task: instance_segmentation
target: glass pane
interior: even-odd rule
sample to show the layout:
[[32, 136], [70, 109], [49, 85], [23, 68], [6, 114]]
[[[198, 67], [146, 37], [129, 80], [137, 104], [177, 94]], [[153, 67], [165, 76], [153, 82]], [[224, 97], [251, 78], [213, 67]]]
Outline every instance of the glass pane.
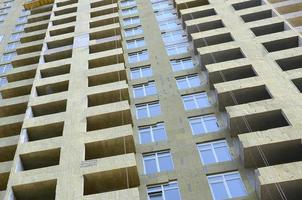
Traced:
[[133, 70], [131, 73], [131, 77], [132, 79], [136, 79], [140, 78], [140, 71], [138, 70]]
[[205, 95], [197, 95], [196, 99], [197, 101], [197, 105], [198, 103], [199, 108], [202, 108], [210, 106], [208, 99], [209, 98]]
[[190, 84], [191, 87], [195, 87], [200, 86], [200, 79], [197, 77], [191, 77], [189, 78]]
[[173, 169], [173, 165], [172, 160], [170, 155], [165, 155], [167, 156], [161, 157], [158, 158], [159, 162], [160, 169], [161, 173], [163, 171], [169, 171]]
[[167, 136], [166, 135], [165, 130], [162, 126], [162, 128], [159, 128], [153, 129], [154, 139], [156, 141], [160, 141], [167, 140]]
[[231, 157], [228, 149], [225, 145], [224, 147], [219, 147], [215, 148], [216, 155], [218, 159], [219, 162], [222, 162], [231, 160]]
[[188, 88], [188, 85], [186, 79], [178, 79], [177, 82], [178, 89], [184, 89]]
[[213, 153], [212, 150], [208, 149], [210, 150], [203, 150], [201, 151], [201, 155], [203, 162], [203, 164], [208, 164], [215, 163], [216, 161]]
[[144, 77], [147, 77], [152, 76], [152, 72], [151, 68], [142, 68], [142, 73]]
[[153, 82], [152, 85], [146, 86], [146, 91], [147, 95], [153, 95], [157, 93], [156, 88]]
[[136, 87], [138, 88], [133, 88], [134, 92], [135, 99], [136, 98], [137, 98], [145, 96], [144, 93], [144, 91], [142, 87]]
[[203, 127], [202, 123], [194, 120], [195, 121], [190, 122], [193, 134], [193, 135], [205, 133], [204, 127]]
[[163, 200], [163, 198], [162, 193], [156, 193], [154, 194], [149, 194], [149, 196], [150, 200]]
[[220, 183], [211, 183], [211, 186], [212, 190], [215, 200], [224, 200], [229, 198], [226, 190], [223, 183], [222, 182]]
[[138, 119], [143, 118], [144, 118], [148, 117], [148, 113], [146, 108], [144, 107], [141, 107], [137, 108], [137, 117]]
[[245, 188], [241, 180], [242, 179], [235, 179], [231, 180], [228, 180], [227, 183], [232, 197], [238, 197], [245, 196], [246, 194]]
[[144, 159], [145, 169], [145, 173], [148, 174], [152, 174], [157, 172], [157, 168], [155, 159], [151, 159], [147, 160]]
[[195, 105], [194, 99], [190, 98], [186, 98], [185, 100], [184, 98], [185, 109], [187, 110], [191, 110], [196, 108], [196, 103]]
[[165, 200], [179, 200], [181, 199], [179, 195], [179, 190], [177, 189], [173, 189], [171, 190], [166, 190], [165, 193]]
[[157, 105], [151, 105], [149, 106], [150, 116], [156, 116], [160, 115], [161, 112], [159, 104], [155, 104]]
[[144, 144], [152, 142], [151, 133], [150, 134], [150, 129], [146, 129], [142, 130], [139, 130], [140, 137], [141, 143], [142, 144]]
[[208, 132], [214, 132], [219, 130], [219, 129], [216, 118], [211, 118], [213, 119], [205, 119], [204, 122]]

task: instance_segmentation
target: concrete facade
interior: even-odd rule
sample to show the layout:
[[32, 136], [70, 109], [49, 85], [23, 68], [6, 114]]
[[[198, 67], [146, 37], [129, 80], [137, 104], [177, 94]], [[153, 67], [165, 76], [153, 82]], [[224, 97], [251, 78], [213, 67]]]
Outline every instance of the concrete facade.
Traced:
[[[128, 0], [124, 1], [108, 0], [35, 0], [24, 4], [29, 15], [14, 58], [8, 61], [14, 68], [1, 74], [8, 80], [1, 86], [0, 113], [0, 199], [14, 200], [53, 199], [61, 200], [92, 199], [113, 200], [132, 199], [199, 200], [224, 199], [210, 180], [221, 178], [228, 198], [252, 200], [302, 199], [301, 157], [302, 153], [301, 135], [302, 50], [301, 46], [299, 1], [217, 0]], [[200, 146], [222, 141], [226, 147], [229, 160], [207, 164]], [[156, 172], [148, 173], [147, 158], [164, 153], [169, 154], [171, 161], [164, 160], [169, 169], [162, 170], [160, 158], [156, 157]], [[194, 109], [187, 109], [184, 98], [194, 96]], [[18, 16], [14, 15], [1, 26], [16, 27], [12, 23]], [[206, 106], [200, 106], [194, 95], [203, 95]], [[155, 138], [155, 128], [161, 125], [161, 138]], [[18, 1], [13, 8], [21, 11], [24, 2]], [[181, 64], [182, 70], [175, 70], [175, 65], [189, 60], [191, 64]], [[148, 142], [143, 141], [143, 132], [152, 135]], [[173, 193], [169, 195], [165, 188], [174, 184]], [[201, 120], [201, 125], [194, 129], [193, 120]], [[1, 54], [8, 40], [4, 39], [1, 45]], [[5, 37], [13, 32], [8, 27]], [[206, 118], [211, 118], [211, 124], [207, 126]], [[236, 185], [231, 185], [231, 180], [237, 180]], [[162, 190], [150, 192], [156, 187]], [[237, 178], [226, 179], [229, 175]], [[157, 89], [147, 89], [151, 85]]]

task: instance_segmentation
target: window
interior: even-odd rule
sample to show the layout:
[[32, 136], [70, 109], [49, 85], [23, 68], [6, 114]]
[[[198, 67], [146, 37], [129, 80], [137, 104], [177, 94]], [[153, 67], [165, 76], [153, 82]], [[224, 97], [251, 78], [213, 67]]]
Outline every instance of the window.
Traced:
[[171, 9], [173, 8], [173, 4], [171, 2], [167, 1], [162, 1], [164, 2], [153, 3], [152, 8], [153, 6], [154, 11], [158, 11], [167, 9]]
[[179, 90], [183, 90], [185, 89], [197, 87], [201, 85], [201, 82], [199, 76], [196, 74], [192, 74], [194, 75], [183, 76], [185, 77], [180, 77], [176, 78], [177, 86]]
[[123, 25], [126, 26], [130, 25], [139, 24], [140, 22], [140, 21], [139, 17], [135, 16], [137, 17], [132, 17], [123, 19]]
[[177, 19], [177, 15], [176, 12], [175, 12], [172, 10], [167, 10], [163, 11], [156, 13], [156, 17], [158, 21], [160, 21], [170, 19]]
[[14, 40], [19, 40], [22, 34], [21, 32], [17, 33], [13, 33], [10, 38], [11, 40], [16, 41]]
[[163, 141], [167, 140], [167, 137], [164, 125], [164, 123], [158, 123], [156, 124], [148, 126], [140, 127], [139, 128], [139, 138], [140, 144], [145, 144], [155, 142]]
[[161, 110], [159, 102], [153, 102], [151, 103], [136, 105], [136, 113], [137, 119], [141, 119], [146, 118], [153, 117], [157, 116], [161, 114]]
[[145, 67], [132, 68], [131, 71], [131, 79], [133, 80], [141, 78], [149, 77], [153, 75], [152, 70], [150, 66], [143, 66]]
[[141, 47], [145, 46], [145, 43], [144, 38], [138, 38], [140, 39], [135, 39], [126, 41], [127, 47], [127, 49], [132, 49]]
[[201, 160], [204, 165], [215, 163], [228, 161], [232, 160], [226, 140], [221, 140], [217, 141], [198, 144], [197, 146], [200, 156]]
[[187, 40], [187, 39], [186, 35], [183, 30], [178, 30], [180, 31], [176, 31], [170, 32], [162, 33], [162, 38], [165, 44], [173, 43], [178, 42], [176, 43], [182, 42]]
[[1, 43], [4, 37], [3, 35], [0, 35], [0, 41]]
[[4, 21], [4, 20], [6, 16], [6, 14], [2, 14], [1, 16], [0, 14], [0, 21]]
[[129, 28], [124, 30], [125, 35], [126, 37], [135, 36], [143, 33], [143, 30], [141, 26], [137, 26], [139, 27]]
[[6, 77], [0, 77], [0, 86], [5, 86], [8, 82]]
[[162, 152], [158, 152], [147, 154], [143, 154], [144, 173], [147, 174], [152, 174], [160, 172], [169, 171], [173, 170], [173, 163], [171, 155], [169, 151], [160, 151]]
[[141, 62], [149, 59], [149, 55], [147, 51], [148, 50], [143, 50], [145, 51], [136, 52], [128, 54], [128, 62], [131, 63]]
[[198, 93], [186, 95], [182, 96], [183, 102], [186, 111], [187, 110], [191, 110], [201, 108], [209, 107], [210, 105], [207, 94], [204, 92], [200, 93]]
[[188, 52], [188, 46], [189, 46], [187, 42], [185, 43], [180, 43], [172, 45], [166, 47], [167, 54], [170, 56], [175, 55], [186, 53]]
[[30, 10], [26, 10], [24, 8], [21, 12], [21, 16], [26, 16], [30, 14]]
[[215, 199], [213, 200], [220, 200], [233, 198], [245, 196], [246, 194], [246, 190], [241, 178], [240, 174], [237, 172], [230, 172], [232, 173], [227, 173], [215, 175], [208, 176], [208, 180], [213, 198]]
[[150, 82], [143, 84], [133, 86], [133, 92], [134, 98], [138, 98], [148, 96], [155, 95], [157, 92], [156, 88], [155, 83], [153, 80], [152, 82]]
[[171, 30], [182, 29], [181, 23], [176, 20], [171, 20], [167, 21], [163, 21], [159, 22], [159, 26], [161, 31], [166, 31]]
[[148, 196], [148, 200], [181, 200], [180, 193], [177, 181], [173, 181], [168, 183], [160, 185], [150, 186], [147, 189]]
[[19, 42], [10, 42], [12, 43], [8, 43], [5, 50], [7, 51], [11, 51], [16, 49], [16, 47], [21, 43]]
[[0, 9], [0, 14], [7, 13], [9, 9], [10, 8], [4, 8]]
[[12, 60], [16, 55], [16, 52], [12, 52], [14, 53], [9, 53], [3, 54], [2, 59], [1, 57], [1, 62], [8, 62]]
[[124, 0], [126, 1], [121, 1], [120, 3], [121, 7], [131, 6], [136, 5], [136, 1], [134, 0]]
[[184, 70], [190, 69], [194, 68], [194, 66], [193, 62], [191, 58], [183, 58], [185, 59], [173, 60], [170, 61], [172, 68], [174, 72]]
[[23, 31], [24, 29], [25, 24], [19, 24], [15, 26], [15, 31]]
[[27, 16], [21, 16], [23, 17], [19, 17], [17, 20], [17, 23], [23, 23], [27, 22]]
[[136, 5], [135, 7], [128, 8], [126, 9], [122, 9], [122, 15], [124, 16], [133, 14], [137, 14], [138, 12]]
[[4, 64], [6, 65], [1, 65], [0, 68], [0, 74], [10, 71], [12, 69], [12, 65], [10, 64]]
[[212, 115], [207, 115], [195, 117], [189, 118], [189, 121], [193, 135], [206, 134], [206, 133], [215, 132], [219, 130], [219, 126], [217, 120], [217, 119], [214, 115], [210, 114]]

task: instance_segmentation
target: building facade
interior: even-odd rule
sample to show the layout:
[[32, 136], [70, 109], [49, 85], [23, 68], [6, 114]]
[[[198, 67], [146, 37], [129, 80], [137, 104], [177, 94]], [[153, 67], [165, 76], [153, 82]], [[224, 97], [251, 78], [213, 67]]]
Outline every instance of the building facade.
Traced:
[[0, 199], [11, 200], [90, 200], [94, 199], [109, 200], [220, 200], [224, 199], [269, 200], [302, 200], [302, 125], [301, 121], [302, 105], [302, 50], [301, 45], [302, 9], [300, 0], [275, 1], [241, 0], [47, 0], [20, 1], [3, 1], [4, 14], [1, 35], [0, 139]]

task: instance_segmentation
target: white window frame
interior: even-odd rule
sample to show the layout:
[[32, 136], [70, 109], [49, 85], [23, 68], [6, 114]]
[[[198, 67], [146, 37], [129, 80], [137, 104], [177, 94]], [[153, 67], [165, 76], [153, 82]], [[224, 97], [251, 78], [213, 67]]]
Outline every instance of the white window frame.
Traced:
[[[128, 54], [128, 62], [131, 63], [135, 63], [145, 61], [149, 59], [149, 54], [147, 50], [142, 50], [144, 51], [140, 51], [131, 53]], [[140, 57], [144, 55], [146, 55], [147, 59], [143, 59]], [[135, 60], [134, 58], [135, 56]]]
[[[200, 86], [201, 86], [201, 81], [199, 76], [197, 75], [199, 74], [192, 74], [190, 75], [179, 77], [176, 78], [176, 81], [178, 89], [179, 89], [183, 90], [193, 88]], [[179, 87], [179, 83], [178, 81], [180, 80], [185, 80], [188, 86], [187, 88], [182, 89]], [[194, 78], [194, 79], [197, 78], [198, 78], [200, 83], [198, 86], [194, 86], [194, 87], [192, 86], [190, 80]]]
[[125, 1], [121, 1], [120, 4], [121, 7], [133, 6], [136, 5], [136, 1], [134, 0], [123, 0]]
[[[245, 190], [245, 193], [247, 193], [246, 188], [239, 172], [237, 171], [233, 172], [231, 172], [219, 174], [212, 175], [207, 177], [209, 185], [213, 199], [216, 200], [214, 194], [214, 192], [213, 192], [211, 184], [214, 183], [220, 183], [222, 182], [226, 190], [228, 197], [229, 198], [234, 198], [236, 197], [232, 197], [229, 187], [227, 183], [227, 180], [234, 180], [238, 179], [241, 180], [242, 185]], [[237, 178], [227, 179], [224, 177], [227, 175], [233, 175], [231, 174], [235, 174], [239, 176]], [[210, 181], [211, 178], [215, 178], [217, 177], [221, 177], [223, 179], [219, 181]], [[237, 198], [239, 198], [238, 196]]]
[[[157, 94], [157, 87], [156, 89], [155, 81], [151, 81], [149, 82], [137, 85], [134, 85], [133, 88], [133, 94], [134, 98], [142, 98], [148, 96]], [[147, 92], [147, 88], [150, 87], [150, 86], [155, 88], [155, 92], [156, 92], [155, 94], [148, 94]], [[139, 97], [136, 97], [135, 92], [135, 90], [142, 90], [143, 92], [143, 96]]]
[[[180, 54], [184, 54], [189, 52], [189, 48], [188, 50], [189, 44], [186, 42], [182, 43], [179, 43], [167, 46], [166, 47], [167, 54], [170, 56], [172, 56]], [[180, 49], [184, 48], [185, 46], [186, 50], [187, 51], [180, 51]], [[173, 50], [173, 53], [169, 52]]]
[[[159, 116], [161, 113], [161, 109], [160, 104], [157, 100], [156, 102], [152, 102], [143, 104], [140, 104], [136, 105], [136, 118], [139, 119], [145, 119], [147, 118]], [[151, 117], [150, 111], [150, 107], [154, 107], [152, 106], [159, 106], [160, 110], [160, 113], [158, 115], [152, 116]], [[147, 111], [147, 117], [142, 118], [138, 118], [138, 110], [141, 109], [146, 109]]]
[[[129, 40], [126, 41], [127, 49], [133, 49], [145, 46], [145, 42], [144, 38], [139, 38], [135, 39]], [[130, 46], [133, 45], [133, 47]]]
[[140, 24], [140, 18], [137, 16], [135, 16], [133, 17], [124, 18], [123, 21], [123, 25], [126, 26], [135, 25]]
[[[141, 67], [131, 68], [130, 71], [131, 80], [137, 80], [138, 79], [147, 77], [151, 77], [153, 74], [153, 72], [151, 66], [143, 66]], [[151, 73], [150, 76], [144, 76], [143, 71], [143, 69], [146, 69], [147, 68], [149, 69]], [[139, 71], [139, 78], [135, 78], [135, 79], [133, 77], [133, 72], [135, 71]]]
[[[188, 57], [190, 58], [175, 59], [170, 61], [170, 63], [172, 67], [173, 72], [175, 72], [185, 70], [191, 69], [195, 67], [193, 62], [192, 58]], [[181, 70], [178, 70], [173, 67], [173, 63], [178, 64], [181, 66]], [[193, 64], [189, 67], [187, 67], [186, 64], [187, 61], [189, 61]]]
[[[172, 167], [171, 172], [174, 168], [174, 165], [172, 157], [170, 150], [163, 150], [165, 151], [160, 151], [149, 153], [143, 154], [143, 160], [144, 174], [147, 175], [146, 171], [146, 167], [145, 162], [147, 160], [155, 160], [156, 166], [156, 173], [165, 172], [167, 171], [160, 171], [160, 169], [159, 158], [164, 157], [170, 157], [172, 165]], [[150, 157], [148, 158], [145, 157]]]
[[[215, 119], [216, 121], [216, 123], [219, 129], [221, 128], [218, 122], [217, 117], [213, 114], [209, 114], [211, 115], [205, 115], [194, 117], [190, 117], [189, 119], [191, 130], [193, 135], [200, 135], [204, 134], [211, 133], [208, 129], [205, 123], [206, 120], [211, 120]], [[193, 132], [193, 128], [191, 123], [192, 121], [190, 120], [199, 120], [199, 123], [200, 121], [202, 125], [204, 130], [206, 131], [202, 133], [201, 134], [197, 133], [195, 133]]]
[[[159, 27], [161, 31], [181, 30], [182, 29], [181, 22], [177, 19], [173, 19], [175, 20], [168, 20], [159, 22]], [[171, 25], [171, 24], [176, 24], [172, 26]]]
[[[141, 135], [141, 131], [145, 130], [149, 130], [150, 131], [151, 141], [150, 143], [156, 142], [160, 142], [156, 140], [155, 141], [154, 132], [156, 130], [163, 129], [164, 132], [167, 139], [167, 136], [165, 126], [163, 122], [162, 122], [160, 123], [159, 123], [147, 126], [138, 127], [139, 136], [139, 140], [140, 144], [144, 144], [142, 143]], [[162, 141], [161, 139], [160, 141]], [[147, 143], [143, 143], [145, 144]]]
[[[180, 199], [181, 199], [180, 188], [179, 190], [178, 182], [176, 181], [170, 181], [170, 182], [163, 184], [158, 185], [148, 186], [147, 190], [148, 200], [150, 200], [150, 196], [148, 195], [152, 194], [161, 193], [163, 198], [163, 200], [166, 200], [166, 197], [165, 192], [169, 190], [176, 189], [177, 189]], [[173, 184], [176, 184], [176, 186], [174, 187], [169, 186]], [[159, 189], [160, 187], [160, 191]]]
[[[197, 144], [197, 148], [199, 152], [200, 158], [204, 166], [205, 165], [217, 163], [231, 161], [232, 159], [232, 158], [229, 147], [226, 140], [217, 140], [219, 141], [214, 141], [203, 143], [201, 143]], [[216, 151], [216, 149], [217, 149], [221, 147], [226, 147], [227, 150], [229, 155], [228, 159], [225, 161], [219, 161]], [[205, 162], [202, 156], [202, 151], [207, 151], [205, 150], [210, 150], [212, 153], [215, 159], [215, 162], [213, 163], [205, 163]], [[211, 147], [206, 147], [209, 146]]]
[[[209, 101], [208, 95], [204, 92], [198, 92], [200, 93], [195, 93], [186, 95], [182, 95], [182, 99], [185, 110], [190, 110], [202, 108], [206, 108], [210, 106], [211, 105]], [[191, 99], [194, 103], [195, 107], [192, 109], [187, 108], [185, 103], [190, 97]], [[202, 98], [207, 99], [208, 103], [207, 105], [200, 107], [200, 105], [198, 103], [198, 98]]]
[[122, 14], [122, 16], [132, 15], [133, 14], [137, 14], [138, 13], [137, 6], [132, 6], [134, 7], [126, 8], [121, 10]]
[[136, 27], [124, 29], [125, 38], [126, 37], [130, 37], [142, 34], [143, 32], [142, 26], [136, 26]]
[[174, 31], [166, 32], [162, 33], [162, 38], [165, 44], [180, 43], [186, 41], [187, 41], [187, 37], [186, 33], [182, 30], [178, 30]]

